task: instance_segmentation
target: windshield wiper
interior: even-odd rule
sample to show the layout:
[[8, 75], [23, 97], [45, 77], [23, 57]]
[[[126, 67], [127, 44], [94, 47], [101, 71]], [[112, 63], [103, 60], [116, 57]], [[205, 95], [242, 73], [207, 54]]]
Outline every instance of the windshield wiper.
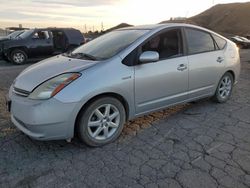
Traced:
[[80, 55], [81, 55], [88, 58], [92, 60], [97, 60], [99, 58], [96, 58], [96, 57], [89, 54], [84, 53], [80, 53]]
[[68, 53], [69, 57], [80, 58], [86, 58], [91, 60], [95, 60], [93, 61], [98, 60], [100, 59], [96, 57], [89, 54], [83, 53], [69, 53], [69, 55]]

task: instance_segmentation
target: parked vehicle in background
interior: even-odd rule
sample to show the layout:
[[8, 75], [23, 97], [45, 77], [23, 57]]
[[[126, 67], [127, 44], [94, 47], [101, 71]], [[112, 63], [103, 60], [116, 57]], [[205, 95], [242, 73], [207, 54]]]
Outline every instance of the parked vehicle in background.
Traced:
[[239, 52], [236, 44], [214, 32], [200, 27], [186, 24], [169, 24], [142, 26], [119, 29], [103, 35], [70, 52], [47, 59], [26, 69], [16, 78], [9, 91], [8, 107], [11, 113], [11, 120], [20, 130], [34, 139], [43, 140], [71, 139], [76, 132], [82, 141], [91, 146], [100, 146], [114, 141], [122, 131], [125, 121], [177, 104], [196, 100], [207, 97], [212, 97], [216, 102], [223, 103], [229, 99], [234, 85], [238, 80], [240, 72], [240, 63]]
[[233, 36], [235, 37], [231, 37], [231, 40], [236, 43], [239, 48], [250, 48], [250, 40], [244, 37], [238, 36]]
[[4, 37], [2, 37], [0, 38], [0, 42], [5, 40], [14, 39], [15, 38], [24, 32], [26, 31], [24, 30], [17, 30], [19, 31], [15, 31]]
[[4, 37], [1, 37], [0, 40], [0, 59], [4, 58], [3, 57], [3, 50], [2, 52], [3, 48], [3, 42], [10, 40], [13, 40], [25, 31], [26, 30], [17, 30], [19, 31], [15, 31]]
[[84, 37], [80, 31], [72, 28], [47, 28], [43, 29], [31, 29], [24, 32], [18, 35], [11, 40], [7, 40], [1, 43], [1, 49], [3, 56], [12, 62], [16, 64], [21, 64], [25, 63], [28, 58], [35, 57], [45, 56], [59, 54], [67, 51], [72, 50], [77, 47], [84, 43]]
[[94, 40], [92, 38], [88, 37], [89, 38], [85, 38], [85, 43], [90, 42], [88, 41]]
[[51, 33], [53, 40], [53, 45], [55, 52], [64, 52], [72, 50], [81, 45], [85, 43], [85, 39], [82, 33], [78, 30], [70, 28], [49, 28], [49, 30]]

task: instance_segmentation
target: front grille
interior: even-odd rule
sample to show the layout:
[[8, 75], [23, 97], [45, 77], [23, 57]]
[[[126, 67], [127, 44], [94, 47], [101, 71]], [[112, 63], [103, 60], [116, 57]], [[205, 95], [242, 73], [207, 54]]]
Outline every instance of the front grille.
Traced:
[[28, 97], [30, 93], [29, 91], [24, 90], [14, 87], [13, 92], [14, 93], [17, 95], [24, 97]]

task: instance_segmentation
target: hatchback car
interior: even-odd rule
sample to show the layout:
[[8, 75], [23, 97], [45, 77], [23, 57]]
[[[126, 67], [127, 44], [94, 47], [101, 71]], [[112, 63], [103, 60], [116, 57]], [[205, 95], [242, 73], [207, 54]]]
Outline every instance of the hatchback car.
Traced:
[[126, 121], [145, 114], [165, 108], [172, 105], [189, 102], [202, 98], [212, 96], [215, 101], [222, 103], [228, 100], [232, 92], [233, 85], [237, 82], [240, 71], [240, 62], [238, 49], [233, 42], [207, 29], [187, 24], [172, 24], [131, 27], [116, 30], [99, 37], [81, 46], [70, 53], [59, 55], [42, 61], [27, 68], [16, 78], [9, 91], [9, 100], [8, 104], [11, 114], [11, 120], [19, 129], [32, 138], [42, 140], [71, 139], [76, 133], [82, 141], [91, 146], [99, 146], [114, 141], [120, 134]]

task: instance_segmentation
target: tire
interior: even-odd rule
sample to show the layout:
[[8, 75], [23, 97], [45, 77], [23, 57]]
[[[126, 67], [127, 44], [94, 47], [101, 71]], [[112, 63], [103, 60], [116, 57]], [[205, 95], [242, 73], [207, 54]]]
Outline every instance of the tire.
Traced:
[[214, 96], [213, 97], [214, 101], [219, 103], [223, 103], [227, 101], [230, 97], [232, 92], [233, 86], [233, 81], [234, 83], [233, 77], [231, 73], [228, 72], [224, 74], [220, 80], [218, 85]]
[[98, 99], [87, 106], [87, 108], [79, 114], [79, 118], [77, 122], [77, 133], [80, 140], [90, 146], [101, 146], [112, 142], [118, 138], [121, 133], [125, 123], [126, 115], [124, 107], [120, 101], [114, 98], [110, 97], [104, 97]]
[[27, 54], [22, 50], [16, 49], [17, 50], [13, 50], [10, 54], [9, 59], [12, 63], [19, 65], [26, 63], [27, 59]]

